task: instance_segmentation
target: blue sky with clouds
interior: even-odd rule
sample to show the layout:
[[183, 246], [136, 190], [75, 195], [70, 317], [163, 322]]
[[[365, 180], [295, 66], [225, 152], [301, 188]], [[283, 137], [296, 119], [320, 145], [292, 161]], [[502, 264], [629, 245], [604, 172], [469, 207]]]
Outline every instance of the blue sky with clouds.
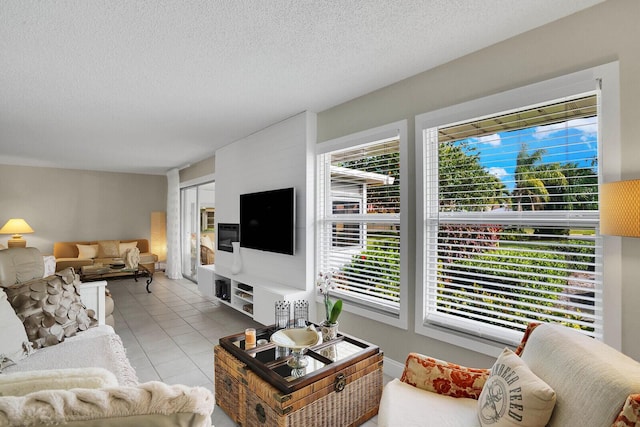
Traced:
[[542, 163], [558, 163], [562, 164], [574, 162], [583, 167], [591, 167], [593, 159], [597, 159], [597, 150], [598, 146], [597, 137], [598, 126], [597, 117], [590, 117], [571, 120], [555, 124], [534, 127], [488, 135], [477, 138], [469, 138], [465, 140], [471, 146], [475, 146], [480, 154], [480, 162], [488, 172], [502, 180], [509, 190], [513, 189], [515, 185], [514, 174], [517, 156], [523, 144], [527, 145], [529, 154], [540, 148], [546, 151], [542, 159]]

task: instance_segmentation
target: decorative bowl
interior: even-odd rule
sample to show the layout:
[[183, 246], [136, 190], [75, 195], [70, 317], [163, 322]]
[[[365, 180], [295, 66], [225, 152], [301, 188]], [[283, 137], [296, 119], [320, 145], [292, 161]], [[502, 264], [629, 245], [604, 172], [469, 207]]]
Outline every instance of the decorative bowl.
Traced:
[[307, 328], [294, 328], [278, 330], [271, 337], [271, 341], [277, 346], [291, 349], [292, 353], [292, 357], [288, 360], [287, 365], [294, 369], [300, 369], [306, 367], [309, 362], [304, 354], [306, 348], [310, 347], [318, 343], [320, 338], [317, 332], [312, 325]]
[[294, 328], [278, 330], [273, 334], [271, 336], [271, 342], [280, 347], [289, 348], [293, 350], [301, 350], [312, 346], [318, 343], [319, 339], [319, 335], [313, 327], [308, 328]]

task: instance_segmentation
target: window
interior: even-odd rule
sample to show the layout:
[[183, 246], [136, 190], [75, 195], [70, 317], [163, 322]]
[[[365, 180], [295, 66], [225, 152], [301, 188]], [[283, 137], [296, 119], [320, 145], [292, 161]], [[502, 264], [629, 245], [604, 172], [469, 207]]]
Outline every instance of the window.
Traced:
[[423, 226], [421, 275], [423, 283], [422, 322], [505, 343], [516, 343], [530, 321], [557, 322], [579, 329], [601, 340], [604, 335], [603, 239], [599, 234], [598, 185], [602, 179], [600, 152], [600, 93], [596, 79], [591, 79], [589, 91], [578, 91], [558, 97], [471, 118], [422, 126], [422, 214]]
[[318, 208], [317, 237], [318, 245], [317, 272], [332, 271], [337, 288], [333, 293], [345, 301], [345, 309], [392, 324], [405, 325], [406, 315], [402, 315], [401, 298], [403, 291], [401, 268], [402, 229], [401, 212], [402, 184], [404, 172], [401, 168], [403, 153], [403, 133], [395, 125], [321, 144], [318, 151]]

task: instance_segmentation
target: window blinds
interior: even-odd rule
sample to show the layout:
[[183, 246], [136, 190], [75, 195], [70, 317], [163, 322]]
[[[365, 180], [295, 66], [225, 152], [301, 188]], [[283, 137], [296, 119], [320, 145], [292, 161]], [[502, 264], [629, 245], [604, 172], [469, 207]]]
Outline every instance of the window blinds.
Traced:
[[400, 180], [399, 141], [397, 137], [319, 155], [319, 186], [318, 215], [320, 225], [318, 229], [319, 267], [320, 272], [332, 271], [340, 297], [374, 310], [398, 314], [400, 295]]
[[597, 95], [589, 94], [493, 116], [424, 131], [425, 140], [424, 161], [427, 165], [425, 208], [426, 317], [428, 321], [509, 342], [516, 342], [529, 321], [560, 322], [583, 330], [590, 335], [600, 337], [602, 332], [602, 290], [601, 243], [598, 234], [598, 144]]

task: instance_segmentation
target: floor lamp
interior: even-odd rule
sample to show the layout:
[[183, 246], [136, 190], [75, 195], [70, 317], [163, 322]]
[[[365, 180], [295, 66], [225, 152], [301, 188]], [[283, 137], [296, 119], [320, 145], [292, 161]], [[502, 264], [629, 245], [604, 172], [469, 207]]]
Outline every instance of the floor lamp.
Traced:
[[166, 262], [167, 251], [166, 232], [166, 212], [162, 211], [151, 212], [151, 237], [150, 241], [151, 245], [151, 251], [158, 256], [158, 263], [162, 265]]

